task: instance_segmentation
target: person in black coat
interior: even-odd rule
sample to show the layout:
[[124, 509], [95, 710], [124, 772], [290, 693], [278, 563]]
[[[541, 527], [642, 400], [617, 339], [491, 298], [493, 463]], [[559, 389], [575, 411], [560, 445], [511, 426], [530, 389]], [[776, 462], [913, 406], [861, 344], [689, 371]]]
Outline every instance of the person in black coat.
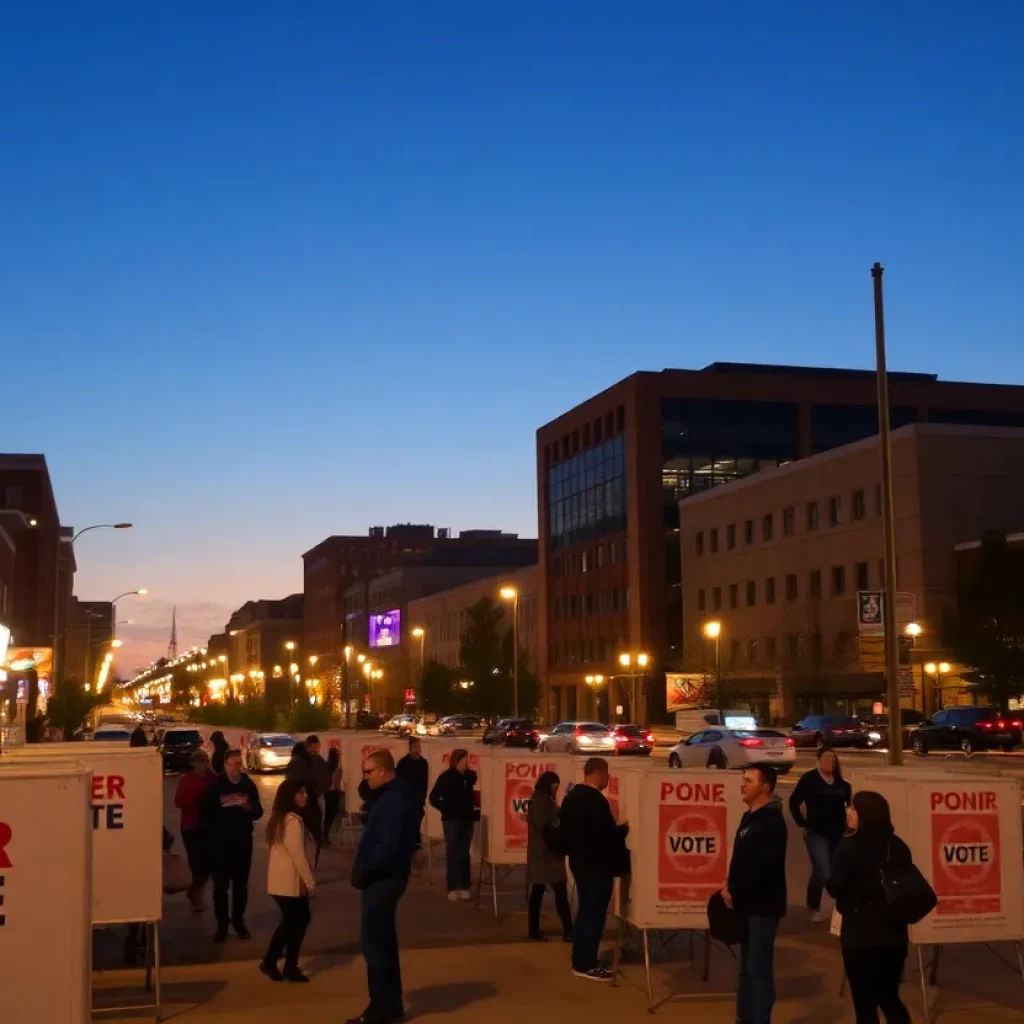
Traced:
[[417, 834], [417, 849], [422, 845], [422, 820], [425, 814], [429, 785], [429, 762], [423, 757], [421, 741], [416, 737], [410, 737], [408, 743], [408, 753], [399, 760], [396, 767], [397, 775], [404, 783], [408, 792], [417, 800], [420, 808], [420, 828]]
[[142, 725], [137, 725], [131, 734], [129, 744], [130, 748], [148, 747], [150, 744]]
[[721, 894], [726, 903], [745, 918], [746, 934], [740, 948], [736, 1019], [744, 1024], [770, 1024], [775, 998], [774, 965], [774, 947], [780, 920], [786, 914], [787, 896], [785, 865], [788, 834], [780, 803], [774, 799], [776, 772], [769, 766], [752, 766], [743, 772], [742, 797], [748, 809], [743, 815], [734, 842], [727, 883]]
[[446, 850], [446, 872], [449, 901], [470, 900], [471, 878], [470, 853], [475, 822], [478, 817], [474, 796], [477, 774], [469, 768], [469, 755], [465, 749], [455, 749], [448, 758], [450, 767], [439, 775], [430, 794], [430, 802], [441, 814]]
[[224, 763], [225, 757], [229, 747], [222, 731], [216, 730], [210, 735], [210, 742], [213, 748], [213, 752], [211, 758], [211, 767], [214, 773], [218, 775], [223, 775], [225, 770]]
[[843, 779], [837, 755], [830, 748], [824, 747], [818, 753], [818, 766], [801, 776], [789, 799], [790, 812], [796, 825], [804, 830], [804, 840], [811, 862], [811, 869], [806, 898], [811, 921], [818, 922], [822, 921], [821, 906], [822, 889], [831, 872], [833, 861], [846, 828], [846, 811], [851, 799], [851, 786]]
[[838, 910], [842, 917], [840, 939], [844, 966], [849, 983], [857, 1024], [877, 1024], [879, 1008], [889, 1024], [909, 1024], [911, 1018], [899, 995], [899, 986], [908, 949], [908, 930], [906, 925], [887, 916], [880, 872], [886, 864], [894, 868], [904, 867], [913, 862], [909, 848], [894, 832], [888, 803], [882, 795], [868, 790], [854, 794], [846, 819], [851, 833], [841, 841], [826, 888], [836, 901]]

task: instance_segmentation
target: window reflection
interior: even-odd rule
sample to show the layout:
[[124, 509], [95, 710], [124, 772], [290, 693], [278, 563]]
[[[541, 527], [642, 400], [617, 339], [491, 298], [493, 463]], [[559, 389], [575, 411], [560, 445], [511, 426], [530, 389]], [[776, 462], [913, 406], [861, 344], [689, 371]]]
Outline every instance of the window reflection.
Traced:
[[549, 543], [552, 548], [566, 547], [610, 533], [624, 531], [626, 518], [624, 451], [624, 437], [620, 435], [563, 461], [548, 470], [547, 488]]

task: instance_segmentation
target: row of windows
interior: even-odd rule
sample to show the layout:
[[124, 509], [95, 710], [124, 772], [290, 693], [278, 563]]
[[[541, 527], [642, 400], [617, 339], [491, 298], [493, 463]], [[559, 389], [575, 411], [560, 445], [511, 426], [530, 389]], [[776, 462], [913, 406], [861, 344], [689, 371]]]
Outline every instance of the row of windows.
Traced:
[[684, 455], [672, 457], [664, 462], [662, 470], [662, 485], [664, 498], [667, 505], [677, 505], [679, 501], [693, 494], [702, 492], [717, 486], [741, 479], [763, 470], [777, 468], [792, 460], [784, 458], [753, 458], [733, 456]]
[[563, 555], [554, 555], [551, 560], [551, 571], [554, 578], [568, 577], [586, 573], [609, 566], [626, 563], [626, 544], [621, 541], [612, 541], [607, 544], [598, 544], [595, 548], [569, 552]]
[[618, 653], [629, 648], [625, 637], [620, 636], [615, 638], [595, 637], [552, 642], [549, 647], [549, 663], [551, 667], [591, 663], [606, 663], [617, 657]]
[[597, 614], [606, 614], [628, 610], [629, 606], [629, 587], [623, 586], [592, 593], [559, 595], [552, 598], [552, 617], [557, 620], [584, 617]]
[[620, 435], [548, 469], [547, 496], [549, 544], [553, 548], [568, 547], [612, 533], [624, 531], [626, 523], [626, 500], [624, 450], [624, 438]]
[[723, 663], [731, 668], [776, 667], [781, 659], [784, 665], [795, 666], [807, 661], [818, 662], [828, 658], [838, 663], [853, 659], [857, 655], [856, 636], [850, 631], [839, 631], [829, 638], [820, 633], [805, 634], [787, 633], [780, 638], [774, 636], [746, 639], [732, 638], [723, 654]]
[[[816, 532], [821, 527], [823, 511], [828, 525], [833, 528], [842, 525], [847, 514], [843, 495], [833, 495], [823, 502], [816, 500], [807, 502], [803, 510], [803, 524], [806, 532]], [[702, 557], [706, 552], [718, 554], [722, 542], [726, 551], [735, 549], [738, 542], [737, 524], [729, 524], [722, 530], [716, 527], [697, 532], [694, 540], [696, 557]], [[759, 523], [752, 519], [746, 519], [742, 525], [742, 538], [745, 546], [753, 545], [758, 535], [763, 543], [769, 543], [775, 538], [777, 521], [774, 513], [767, 513], [761, 516]], [[868, 504], [865, 489], [859, 488], [851, 492], [849, 498], [849, 516], [854, 521], [862, 521], [868, 517]], [[782, 510], [780, 524], [782, 537], [795, 536], [799, 530], [797, 507], [789, 506]], [[875, 516], [882, 514], [882, 496], [881, 485], [875, 485], [873, 507]]]
[[569, 433], [544, 448], [546, 468], [569, 459], [594, 445], [600, 445], [603, 439], [611, 438], [615, 434], [622, 434], [625, 429], [625, 406], [619, 405], [614, 412], [609, 411]]
[[[870, 588], [869, 564], [866, 560], [855, 564], [852, 580], [848, 579], [846, 565], [832, 566], [829, 575], [829, 592], [832, 597], [840, 597], [853, 590], [866, 590]], [[701, 588], [697, 594], [698, 611], [722, 611], [723, 599], [727, 599], [729, 609], [739, 609], [741, 601], [741, 584], [733, 583], [726, 588], [718, 586], [710, 589], [710, 607], [708, 590]], [[747, 607], [755, 607], [760, 599], [766, 605], [776, 604], [776, 577], [768, 577], [763, 580], [760, 589], [756, 580], [747, 580], [742, 588], [742, 603]], [[804, 597], [815, 599], [825, 597], [823, 570], [814, 568], [808, 575]], [[786, 574], [783, 578], [783, 593], [786, 601], [797, 601], [800, 597], [800, 582], [797, 574]], [[880, 561], [878, 570], [880, 587], [884, 578], [884, 564]]]

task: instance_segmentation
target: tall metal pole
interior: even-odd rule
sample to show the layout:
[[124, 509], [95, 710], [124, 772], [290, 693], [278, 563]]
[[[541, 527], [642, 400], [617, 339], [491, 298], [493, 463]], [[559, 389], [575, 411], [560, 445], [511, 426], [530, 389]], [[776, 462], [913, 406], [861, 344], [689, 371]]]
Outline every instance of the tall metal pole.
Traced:
[[518, 660], [518, 639], [519, 617], [519, 593], [517, 588], [514, 599], [513, 606], [513, 638], [514, 642], [513, 659], [513, 691], [514, 717], [519, 718]]
[[[883, 267], [877, 261], [871, 268], [873, 283], [877, 375], [877, 394], [883, 497], [883, 518], [885, 589], [883, 600], [886, 664], [886, 698], [890, 737], [902, 736], [899, 685], [899, 651], [896, 614], [896, 557], [891, 444], [883, 302]], [[889, 741], [886, 764], [897, 766], [902, 765], [902, 743]]]

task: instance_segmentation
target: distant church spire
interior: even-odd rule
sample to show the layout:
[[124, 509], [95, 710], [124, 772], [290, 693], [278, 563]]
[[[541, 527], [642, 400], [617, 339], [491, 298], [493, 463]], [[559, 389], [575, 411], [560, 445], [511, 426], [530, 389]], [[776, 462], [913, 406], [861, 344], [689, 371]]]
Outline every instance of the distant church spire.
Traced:
[[174, 659], [178, 653], [178, 649], [176, 623], [176, 606], [172, 606], [172, 621], [169, 645], [168, 648], [168, 659]]

